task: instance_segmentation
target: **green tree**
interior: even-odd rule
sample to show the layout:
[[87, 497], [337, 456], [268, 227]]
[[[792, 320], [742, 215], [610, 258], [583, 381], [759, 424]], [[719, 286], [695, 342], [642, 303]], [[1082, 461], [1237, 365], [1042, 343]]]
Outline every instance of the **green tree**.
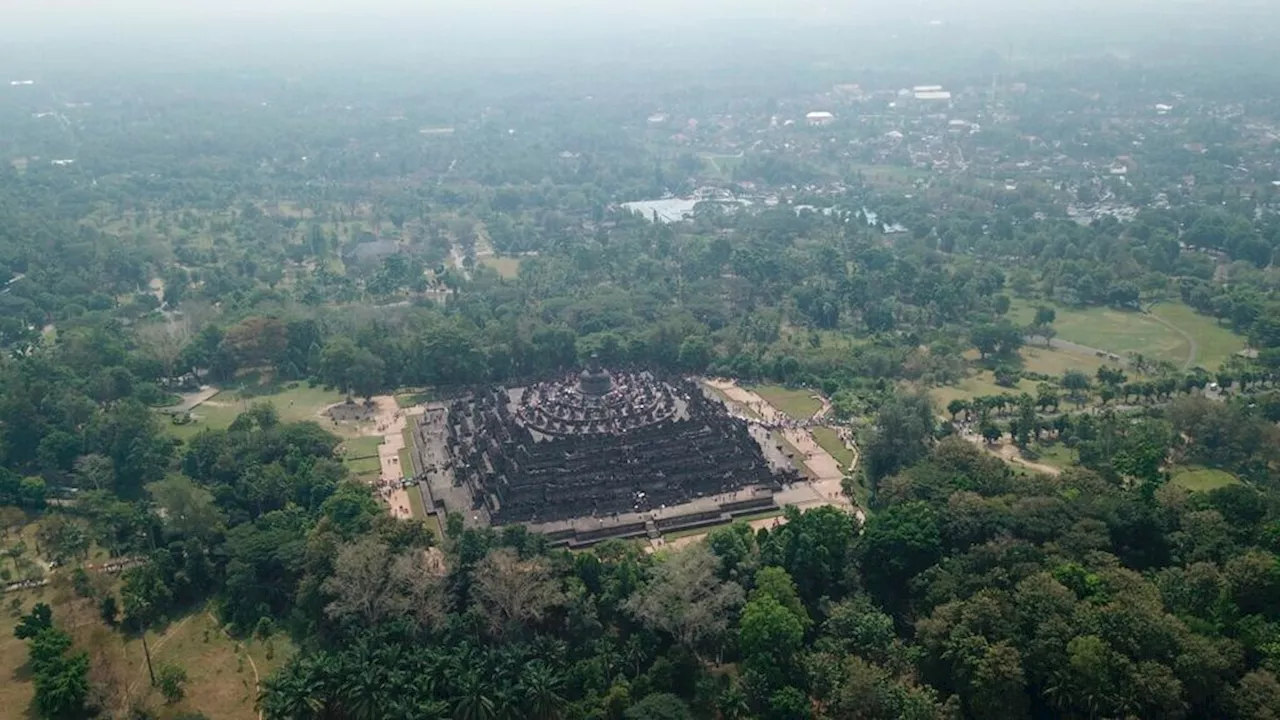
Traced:
[[23, 640], [34, 638], [42, 632], [53, 627], [52, 616], [52, 609], [46, 603], [40, 602], [33, 606], [31, 612], [21, 617], [14, 630], [14, 637]]
[[795, 583], [787, 572], [781, 567], [763, 567], [754, 576], [754, 586], [749, 596], [749, 600], [755, 600], [766, 596], [774, 598], [777, 602], [790, 611], [799, 619], [806, 630], [811, 625], [812, 621], [799, 596]]
[[936, 516], [931, 507], [921, 501], [893, 506], [871, 517], [859, 544], [861, 562], [870, 586], [884, 598], [899, 598], [904, 595], [907, 582], [914, 576], [934, 564], [940, 556], [942, 543]]
[[53, 720], [78, 720], [87, 716], [87, 706], [90, 688], [88, 679], [89, 659], [87, 654], [79, 653], [59, 660], [35, 673], [33, 679], [36, 707], [42, 718]]
[[744, 668], [764, 680], [767, 687], [777, 689], [795, 674], [795, 656], [802, 647], [805, 629], [805, 625], [800, 616], [786, 607], [771, 595], [761, 595], [747, 603], [743, 610], [739, 625], [739, 649], [742, 654]]
[[1053, 324], [1056, 320], [1056, 312], [1053, 307], [1043, 306], [1037, 306], [1033, 323], [1036, 327], [1041, 328]]
[[769, 533], [761, 548], [761, 562], [782, 568], [795, 582], [800, 597], [809, 608], [816, 608], [820, 599], [825, 596], [837, 596], [841, 593], [852, 542], [858, 531], [858, 521], [856, 517], [834, 506], [826, 506], [802, 512], [794, 507], [788, 507], [785, 512], [787, 522]]
[[883, 406], [878, 414], [872, 434], [863, 449], [863, 461], [869, 478], [873, 484], [916, 462], [926, 454], [933, 439], [934, 420], [931, 402], [925, 393], [896, 396]]
[[221, 531], [225, 522], [225, 516], [217, 506], [212, 493], [182, 475], [172, 475], [164, 480], [149, 484], [146, 489], [160, 511], [166, 529], [178, 535], [200, 538], [207, 538]]
[[1062, 378], [1061, 383], [1062, 387], [1068, 391], [1068, 397], [1079, 406], [1082, 406], [1088, 396], [1088, 391], [1090, 386], [1089, 377], [1080, 371], [1072, 370], [1065, 373]]
[[667, 693], [656, 693], [648, 695], [626, 710], [623, 716], [626, 720], [693, 720], [693, 714], [687, 704], [677, 696]]
[[178, 665], [167, 663], [161, 666], [157, 674], [158, 686], [167, 703], [172, 704], [181, 700], [185, 695], [185, 685], [188, 678], [186, 670]]

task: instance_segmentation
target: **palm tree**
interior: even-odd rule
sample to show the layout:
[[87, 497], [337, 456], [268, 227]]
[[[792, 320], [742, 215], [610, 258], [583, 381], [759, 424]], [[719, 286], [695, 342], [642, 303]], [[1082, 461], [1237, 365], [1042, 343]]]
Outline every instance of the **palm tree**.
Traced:
[[643, 667], [647, 665], [653, 656], [653, 650], [639, 634], [632, 634], [622, 648], [624, 659], [633, 669], [632, 678], [640, 675]]
[[266, 717], [275, 720], [298, 720], [322, 717], [326, 706], [326, 698], [331, 694], [321, 671], [323, 666], [332, 660], [324, 652], [313, 657], [291, 665], [274, 677], [268, 680], [259, 698], [259, 706]]
[[482, 680], [472, 672], [464, 676], [458, 683], [459, 692], [454, 702], [454, 720], [494, 720], [497, 716], [497, 709], [490, 690]]
[[749, 699], [738, 682], [732, 682], [717, 699], [717, 708], [723, 720], [743, 720], [751, 716]]
[[565, 681], [555, 671], [540, 660], [534, 660], [526, 665], [520, 681], [519, 688], [526, 709], [533, 720], [557, 720], [565, 701], [561, 694]]

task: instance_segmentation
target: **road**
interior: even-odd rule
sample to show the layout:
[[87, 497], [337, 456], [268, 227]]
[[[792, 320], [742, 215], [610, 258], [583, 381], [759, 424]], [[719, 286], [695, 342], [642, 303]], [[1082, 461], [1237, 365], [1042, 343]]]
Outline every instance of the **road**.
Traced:
[[181, 394], [182, 402], [178, 405], [161, 409], [164, 412], [179, 415], [190, 412], [219, 393], [221, 389], [211, 386], [202, 386], [197, 392]]

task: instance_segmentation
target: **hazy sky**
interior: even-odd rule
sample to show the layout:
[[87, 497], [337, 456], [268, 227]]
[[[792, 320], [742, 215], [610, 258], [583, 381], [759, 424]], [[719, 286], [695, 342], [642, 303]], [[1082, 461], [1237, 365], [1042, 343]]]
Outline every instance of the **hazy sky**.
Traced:
[[[936, 41], [982, 44], [1002, 27], [1001, 42], [1051, 39], [1057, 29], [1070, 29], [1080, 36], [1160, 32], [1163, 19], [1182, 16], [1181, 24], [1194, 31], [1204, 25], [1199, 17], [1209, 13], [1215, 21], [1245, 6], [1279, 8], [1278, 0], [915, 0], [0, 0], [0, 60], [85, 56], [90, 46], [145, 55], [145, 46], [162, 46], [215, 59], [241, 52], [289, 53], [302, 43], [321, 50], [354, 53], [428, 49], [451, 56], [574, 53], [578, 47], [592, 44], [614, 47], [625, 61], [624, 46], [662, 49], [663, 43], [694, 47], [716, 45], [733, 54], [787, 52], [776, 43], [787, 37], [845, 46], [892, 41], [899, 29], [870, 28], [885, 21], [925, 28], [931, 20], [942, 20], [949, 30], [917, 41], [918, 49], [927, 55]], [[76, 53], [47, 53], [33, 49], [45, 40], [71, 44]]]
[[1157, 16], [1177, 8], [1199, 5], [1221, 10], [1244, 5], [1266, 6], [1276, 0], [1015, 0], [0, 0], [0, 28], [19, 24], [25, 27], [57, 28], [92, 24], [113, 29], [215, 20], [245, 19], [306, 25], [339, 16], [421, 22], [486, 21], [499, 25], [527, 22], [584, 27], [596, 23], [641, 23], [649, 25], [669, 18], [684, 23], [715, 20], [790, 19], [816, 21], [831, 19], [872, 21], [887, 17], [926, 20], [934, 16], [957, 20], [1010, 15], [1063, 15], [1084, 21], [1097, 21], [1097, 14], [1139, 9]]
[[86, 17], [118, 23], [142, 20], [166, 20], [228, 18], [302, 18], [326, 15], [356, 15], [411, 16], [424, 19], [491, 14], [494, 19], [556, 15], [564, 21], [580, 14], [591, 18], [663, 15], [669, 13], [694, 14], [704, 17], [760, 17], [794, 15], [820, 10], [826, 0], [644, 0], [638, 3], [622, 0], [124, 0], [8, 0], [19, 7], [0, 10], [0, 18], [14, 15], [23, 20], [79, 20]]

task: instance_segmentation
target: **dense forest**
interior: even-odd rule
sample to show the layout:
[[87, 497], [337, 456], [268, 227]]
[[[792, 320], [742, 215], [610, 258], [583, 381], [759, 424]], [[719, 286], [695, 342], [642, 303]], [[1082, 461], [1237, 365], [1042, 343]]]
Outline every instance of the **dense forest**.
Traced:
[[[0, 91], [0, 589], [3, 593], [0, 715], [31, 718], [510, 719], [943, 720], [1009, 718], [1280, 718], [1280, 181], [1275, 181], [1276, 83], [1252, 41], [1199, 60], [1157, 43], [1140, 51], [1008, 57], [972, 38], [940, 41], [917, 26], [903, 36], [940, 45], [930, 60], [883, 40], [850, 50], [817, 29], [788, 31], [821, 44], [771, 62], [645, 58], [644, 69], [545, 66], [362, 70], [335, 60], [173, 68], [32, 62], [33, 76]], [[832, 424], [852, 438], [842, 506], [776, 508], [767, 519], [722, 525], [675, 548], [619, 539], [572, 551], [520, 525], [481, 528], [457, 513], [394, 517], [365, 465], [379, 451], [309, 405], [436, 401], [501, 383], [512, 387], [577, 370], [594, 357], [606, 366], [730, 380], [829, 403]], [[947, 86], [945, 106], [934, 90], [911, 89], [921, 75]]]

